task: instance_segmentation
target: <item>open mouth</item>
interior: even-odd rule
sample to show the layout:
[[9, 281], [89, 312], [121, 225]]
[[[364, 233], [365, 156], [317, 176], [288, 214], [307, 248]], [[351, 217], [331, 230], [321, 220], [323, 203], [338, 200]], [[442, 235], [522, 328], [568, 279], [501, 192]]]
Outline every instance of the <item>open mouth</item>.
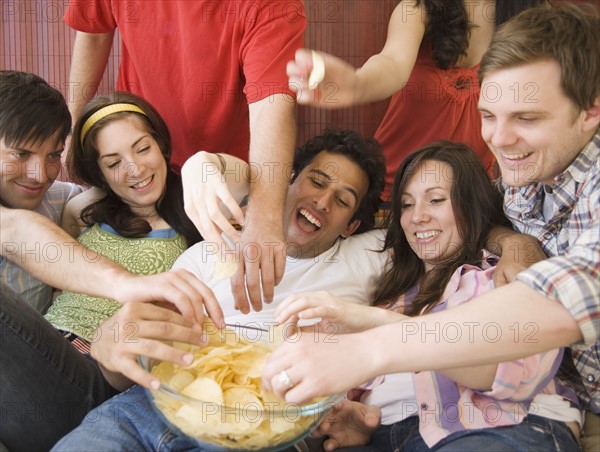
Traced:
[[529, 153], [510, 154], [506, 154], [502, 153], [501, 155], [503, 159], [510, 161], [516, 161], [523, 160], [529, 157], [532, 153], [531, 152]]
[[302, 228], [305, 232], [314, 232], [319, 230], [323, 226], [320, 220], [312, 215], [310, 212], [303, 208], [298, 211], [297, 217], [300, 224]]
[[154, 179], [154, 175], [151, 176], [131, 186], [130, 188], [137, 189], [142, 189], [149, 185], [153, 180]]
[[428, 231], [424, 232], [419, 232], [415, 233], [415, 237], [418, 239], [424, 240], [427, 239], [437, 236], [442, 232], [440, 231]]

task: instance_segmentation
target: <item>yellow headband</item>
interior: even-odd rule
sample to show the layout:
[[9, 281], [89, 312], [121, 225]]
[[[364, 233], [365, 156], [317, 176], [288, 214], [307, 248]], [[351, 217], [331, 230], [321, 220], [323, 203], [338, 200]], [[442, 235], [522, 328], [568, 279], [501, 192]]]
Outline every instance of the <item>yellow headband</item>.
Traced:
[[120, 112], [135, 112], [147, 116], [145, 112], [142, 109], [135, 105], [126, 103], [119, 103], [115, 104], [109, 105], [100, 109], [90, 116], [85, 122], [82, 128], [81, 133], [80, 141], [82, 146], [86, 135], [92, 126], [100, 120], [112, 114]]

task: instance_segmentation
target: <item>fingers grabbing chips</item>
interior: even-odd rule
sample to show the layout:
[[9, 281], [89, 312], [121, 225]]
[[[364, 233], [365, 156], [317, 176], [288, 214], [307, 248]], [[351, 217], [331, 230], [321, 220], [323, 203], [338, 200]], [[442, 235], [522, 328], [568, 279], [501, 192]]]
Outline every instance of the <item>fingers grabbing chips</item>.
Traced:
[[199, 347], [176, 343], [176, 347], [191, 351], [194, 355], [193, 363], [188, 368], [166, 362], [160, 362], [152, 367], [152, 372], [161, 382], [184, 396], [173, 397], [160, 390], [153, 393], [155, 403], [166, 419], [185, 433], [201, 441], [227, 449], [257, 450], [291, 441], [299, 437], [318, 421], [321, 414], [320, 410], [313, 410], [307, 415], [300, 414], [301, 408], [287, 403], [273, 394], [263, 391], [261, 383], [262, 368], [272, 348], [272, 342], [282, 342], [287, 336], [282, 329], [265, 332], [261, 337], [244, 334], [242, 339], [235, 331], [218, 329], [209, 320], [203, 325], [209, 341], [205, 347]]

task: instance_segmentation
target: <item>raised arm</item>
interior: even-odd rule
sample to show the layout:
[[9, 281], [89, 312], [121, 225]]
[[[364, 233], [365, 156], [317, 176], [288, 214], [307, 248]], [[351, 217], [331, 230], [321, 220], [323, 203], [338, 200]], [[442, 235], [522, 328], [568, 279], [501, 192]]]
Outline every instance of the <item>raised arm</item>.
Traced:
[[67, 101], [71, 115], [74, 121], [77, 119], [84, 105], [95, 95], [105, 70], [112, 45], [114, 32], [96, 34], [77, 31], [72, 55], [69, 79], [69, 94], [67, 97]]
[[326, 108], [341, 108], [386, 99], [403, 88], [408, 81], [414, 66], [425, 31], [426, 15], [423, 3], [417, 7], [414, 0], [405, 0], [398, 4], [392, 14], [388, 27], [387, 40], [381, 52], [370, 57], [361, 68], [357, 69], [335, 56], [319, 52], [325, 66], [324, 78], [319, 84], [317, 89], [309, 86], [309, 75], [313, 67], [311, 52], [305, 49], [297, 51], [295, 60], [288, 63], [287, 71], [291, 89], [297, 92], [298, 103]]
[[256, 311], [261, 309], [263, 299], [268, 303], [273, 300], [274, 288], [282, 278], [285, 268], [286, 251], [283, 232], [283, 210], [288, 187], [296, 135], [295, 116], [295, 103], [288, 94], [275, 94], [249, 105], [250, 115], [250, 179], [251, 185], [245, 224], [241, 239], [244, 260], [232, 280], [232, 288], [237, 307], [243, 312], [248, 312], [251, 305]]
[[244, 225], [245, 219], [239, 205], [244, 197], [249, 194], [250, 180], [248, 176], [248, 165], [242, 159], [226, 154], [216, 154], [200, 151], [186, 161], [181, 170], [184, 191], [185, 209], [187, 214], [200, 232], [204, 239], [219, 244], [220, 250], [224, 244], [222, 233], [226, 234], [233, 241], [239, 240], [239, 235], [230, 222], [231, 217], [240, 225]]

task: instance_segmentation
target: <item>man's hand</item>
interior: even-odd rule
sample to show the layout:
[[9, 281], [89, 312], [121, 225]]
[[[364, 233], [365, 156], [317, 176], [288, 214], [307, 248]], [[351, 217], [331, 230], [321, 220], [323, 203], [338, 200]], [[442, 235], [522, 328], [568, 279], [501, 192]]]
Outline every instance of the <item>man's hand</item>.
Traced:
[[124, 305], [134, 302], [166, 302], [172, 304], [183, 316], [196, 322], [202, 324], [205, 315], [204, 308], [215, 324], [220, 325], [224, 323], [222, 310], [212, 291], [192, 273], [182, 269], [175, 269], [168, 272], [150, 276], [138, 276], [123, 272], [119, 281], [111, 285], [115, 286], [115, 293], [112, 298]]
[[314, 432], [312, 436], [319, 435], [324, 435], [328, 436], [323, 445], [326, 451], [330, 451], [342, 447], [362, 446], [369, 443], [372, 433], [380, 425], [381, 411], [378, 407], [370, 406], [355, 401], [345, 400], [335, 405]]
[[100, 325], [92, 341], [91, 354], [99, 363], [107, 380], [115, 387], [122, 389], [127, 388], [129, 380], [149, 388], [157, 389], [160, 383], [158, 379], [141, 368], [137, 361], [138, 355], [171, 362], [184, 366], [191, 364], [194, 356], [190, 353], [167, 345], [169, 341], [174, 341], [197, 345], [202, 345], [202, 325], [167, 308], [147, 303], [130, 302], [121, 307], [119, 311]]
[[260, 218], [249, 218], [242, 234], [241, 245], [241, 257], [237, 272], [232, 279], [232, 292], [234, 296], [236, 308], [245, 313], [250, 312], [250, 306], [256, 311], [261, 311], [263, 298], [265, 303], [270, 303], [274, 296], [274, 288], [282, 279], [285, 269], [286, 248], [283, 236], [281, 221], [274, 223], [264, 221]]
[[538, 241], [532, 236], [511, 231], [500, 234], [495, 238], [500, 249], [500, 259], [497, 265], [494, 275], [494, 281], [495, 287], [499, 287], [505, 284], [515, 281], [518, 274], [532, 265], [547, 258]]

